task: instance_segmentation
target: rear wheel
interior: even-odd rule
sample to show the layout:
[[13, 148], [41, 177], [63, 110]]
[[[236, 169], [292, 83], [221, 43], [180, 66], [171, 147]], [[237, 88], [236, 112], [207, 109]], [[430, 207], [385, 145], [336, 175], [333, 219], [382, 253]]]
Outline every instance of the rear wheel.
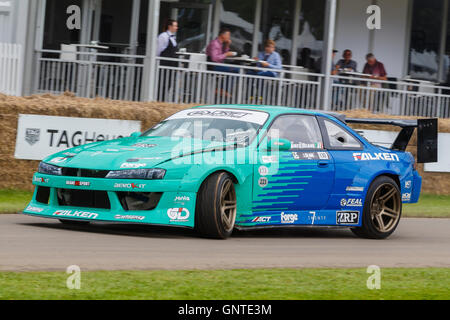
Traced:
[[67, 220], [59, 219], [59, 220], [62, 224], [76, 226], [88, 225], [91, 222], [87, 221], [83, 221]]
[[367, 194], [363, 212], [362, 227], [352, 228], [353, 233], [360, 237], [374, 239], [384, 239], [391, 235], [397, 227], [400, 220], [402, 208], [401, 193], [399, 188], [395, 181], [391, 178], [386, 176], [382, 176], [374, 180], [369, 189]]
[[230, 236], [234, 228], [236, 216], [236, 211], [237, 205], [235, 188], [231, 176], [225, 172], [219, 172], [212, 175], [202, 184], [197, 197], [197, 202], [195, 216], [195, 227], [198, 232], [204, 236], [219, 239], [224, 239]]

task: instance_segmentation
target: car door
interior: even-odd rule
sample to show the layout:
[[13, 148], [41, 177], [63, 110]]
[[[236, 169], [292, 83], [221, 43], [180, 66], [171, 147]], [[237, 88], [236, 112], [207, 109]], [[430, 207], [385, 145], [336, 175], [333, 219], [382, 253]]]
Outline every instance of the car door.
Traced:
[[357, 161], [356, 157], [364, 151], [364, 145], [350, 132], [343, 125], [329, 119], [320, 116], [319, 121], [321, 125], [325, 145], [335, 162], [335, 184], [330, 196], [326, 209], [333, 211], [340, 210], [348, 211], [346, 210], [362, 212], [364, 191], [366, 187], [372, 171], [371, 167], [367, 162], [361, 161]]
[[[312, 115], [292, 114], [279, 116], [273, 121], [266, 136], [259, 145], [257, 160], [254, 166], [253, 191], [253, 210], [254, 222], [276, 224], [280, 223], [301, 224], [311, 224], [314, 218], [315, 211], [324, 207], [327, 203], [334, 181], [334, 161], [330, 154], [325, 150], [320, 129], [316, 117]], [[268, 150], [267, 146], [272, 139], [290, 142], [292, 148], [285, 150]]]

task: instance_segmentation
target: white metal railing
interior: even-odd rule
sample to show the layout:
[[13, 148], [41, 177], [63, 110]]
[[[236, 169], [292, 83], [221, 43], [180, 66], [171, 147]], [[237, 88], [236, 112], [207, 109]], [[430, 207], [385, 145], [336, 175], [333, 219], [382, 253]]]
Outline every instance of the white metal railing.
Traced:
[[332, 76], [332, 97], [331, 102], [332, 110], [339, 111], [358, 109], [365, 109], [377, 113], [382, 113], [395, 115], [437, 117], [446, 118], [450, 117], [450, 95], [442, 93], [450, 91], [449, 87], [436, 86], [429, 84], [419, 84], [402, 81], [383, 81], [365, 78], [348, 77], [340, 76]]
[[[177, 103], [222, 104], [239, 104], [272, 105], [308, 108], [319, 108], [322, 79], [324, 75], [311, 73], [304, 73], [286, 70], [269, 70], [279, 73], [277, 77], [260, 76], [253, 73], [260, 71], [268, 71], [268, 69], [197, 61], [193, 62], [189, 60], [179, 59], [157, 58], [155, 89], [157, 100], [161, 101]], [[214, 67], [225, 67], [236, 70], [234, 72], [214, 71]], [[175, 66], [166, 66], [169, 61], [175, 64]]]
[[[245, 66], [213, 63], [196, 60], [160, 58], [156, 58], [154, 88], [155, 100], [175, 103], [275, 105], [311, 109], [323, 109], [321, 102], [324, 86], [325, 75], [321, 74], [304, 72], [292, 66], [284, 66], [283, 70], [270, 70], [278, 72], [278, 77], [270, 77], [254, 74], [259, 71], [267, 71], [268, 69]], [[61, 93], [68, 90], [79, 96], [88, 97], [100, 97], [124, 100], [141, 100], [145, 56], [109, 54], [90, 52], [77, 52], [75, 58], [70, 60], [59, 57], [63, 51], [49, 50], [37, 51], [37, 68], [34, 91], [38, 93]], [[331, 76], [330, 87], [330, 105], [328, 109], [339, 111], [358, 109], [365, 109], [373, 112], [407, 116], [450, 117], [450, 88], [422, 83], [413, 83], [405, 81], [382, 81], [365, 78], [338, 76]], [[216, 71], [215, 67], [235, 68], [234, 72]], [[105, 57], [115, 62], [102, 61]]]
[[[42, 50], [37, 52], [37, 72], [35, 80], [35, 86], [34, 91], [38, 93], [49, 93], [58, 94], [67, 91], [74, 92], [77, 96], [93, 98], [98, 97], [108, 98], [118, 100], [140, 100], [141, 96], [141, 88], [143, 72], [143, 64], [136, 61], [143, 60], [144, 56], [132, 55], [106, 54], [91, 52], [81, 52], [75, 53], [74, 59], [65, 59], [50, 57], [49, 56], [61, 55], [65, 51], [47, 50]], [[99, 56], [121, 61], [117, 62], [98, 61]]]
[[11, 95], [21, 95], [22, 85], [23, 67], [22, 48], [20, 44], [0, 43], [0, 93]]

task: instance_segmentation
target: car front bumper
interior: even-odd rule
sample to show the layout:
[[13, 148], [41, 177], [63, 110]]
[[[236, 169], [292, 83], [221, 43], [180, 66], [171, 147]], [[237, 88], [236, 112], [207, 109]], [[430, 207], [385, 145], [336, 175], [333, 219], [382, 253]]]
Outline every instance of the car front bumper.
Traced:
[[[182, 190], [180, 180], [120, 180], [100, 178], [90, 178], [59, 176], [54, 176], [36, 173], [33, 178], [35, 189], [32, 200], [22, 213], [26, 214], [50, 218], [61, 219], [91, 221], [102, 221], [151, 224], [187, 227], [194, 227], [194, 220], [196, 193]], [[141, 209], [129, 208], [124, 199], [147, 197], [152, 194], [157, 194], [158, 196], [154, 206], [149, 209]], [[77, 198], [77, 201], [64, 201], [64, 193]], [[100, 206], [95, 198], [99, 194], [103, 195]], [[73, 205], [73, 203], [81, 203], [84, 205]]]

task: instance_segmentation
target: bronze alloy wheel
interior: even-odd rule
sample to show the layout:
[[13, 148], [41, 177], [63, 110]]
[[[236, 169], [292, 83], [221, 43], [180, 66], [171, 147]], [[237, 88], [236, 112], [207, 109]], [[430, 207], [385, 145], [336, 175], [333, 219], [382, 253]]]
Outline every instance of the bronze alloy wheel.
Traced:
[[389, 183], [384, 183], [379, 186], [373, 194], [370, 206], [370, 216], [373, 222], [374, 227], [381, 233], [388, 233], [396, 227], [401, 214], [401, 198], [399, 190]]
[[236, 194], [234, 186], [232, 180], [229, 179], [223, 184], [221, 192], [220, 208], [221, 218], [225, 231], [228, 232], [232, 231], [234, 227], [236, 216], [236, 209], [237, 205], [236, 198]]

